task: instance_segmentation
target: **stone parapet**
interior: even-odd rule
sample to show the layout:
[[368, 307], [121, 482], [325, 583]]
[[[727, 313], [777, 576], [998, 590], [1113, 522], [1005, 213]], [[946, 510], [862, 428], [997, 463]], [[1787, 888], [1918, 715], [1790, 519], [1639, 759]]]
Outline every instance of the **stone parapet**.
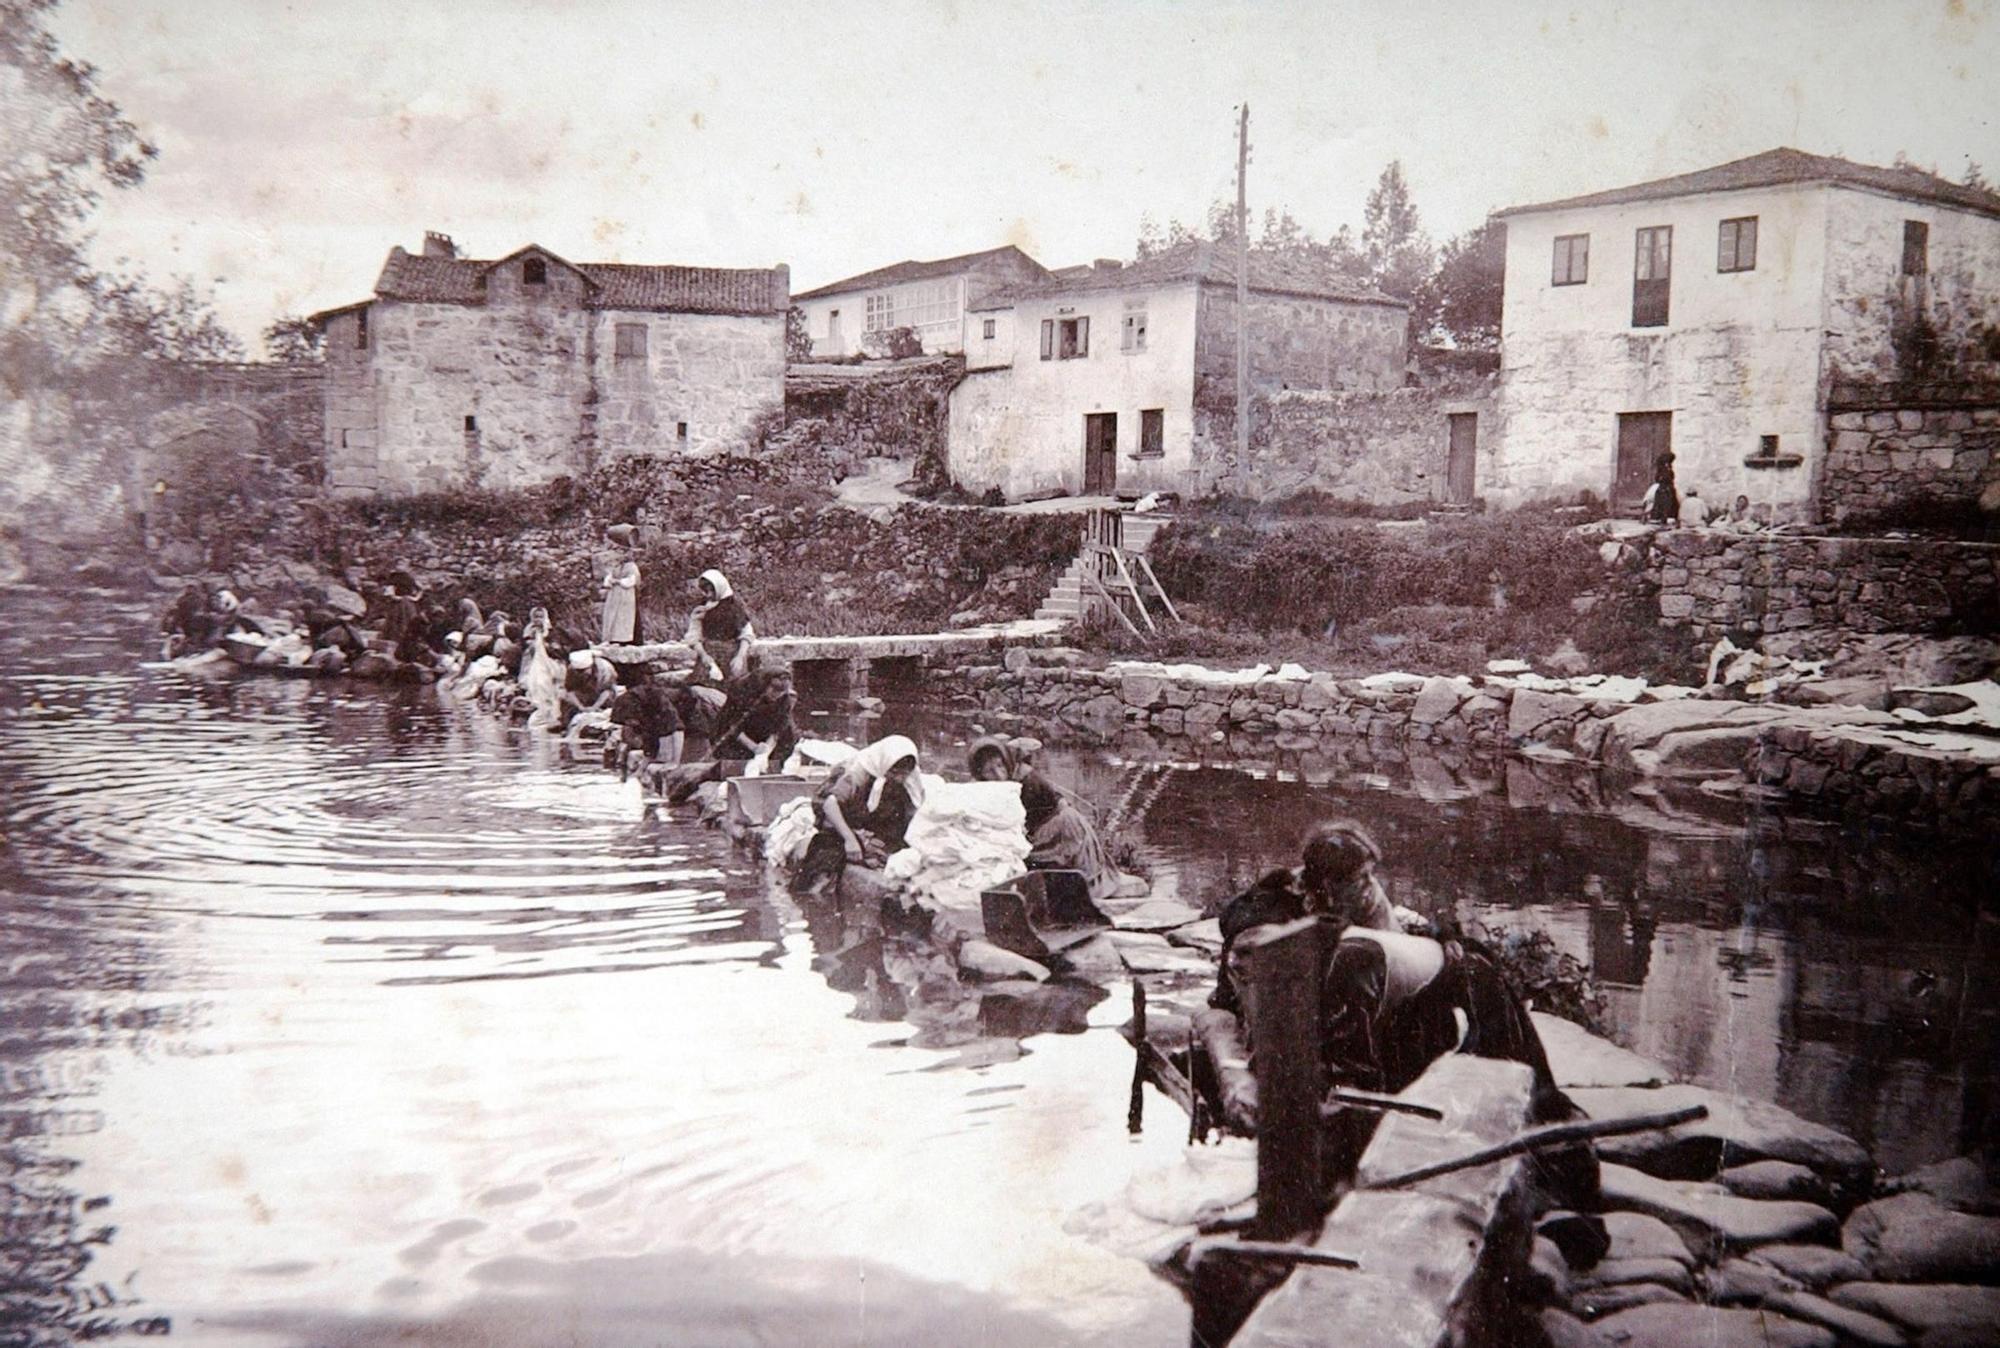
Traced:
[[1855, 406], [1831, 412], [1819, 486], [1822, 517], [1834, 524], [1860, 520], [1893, 520], [1925, 514], [1972, 514], [1984, 494], [2000, 485], [2000, 391], [1989, 390], [1983, 401], [1969, 397], [1906, 406]]
[[1839, 628], [1866, 633], [1907, 632], [1943, 635], [2000, 630], [2000, 545], [1910, 538], [1842, 538], [1687, 529], [1653, 534], [1644, 559], [1644, 575], [1656, 587], [1661, 625], [1686, 629], [1700, 642], [1812, 628]]

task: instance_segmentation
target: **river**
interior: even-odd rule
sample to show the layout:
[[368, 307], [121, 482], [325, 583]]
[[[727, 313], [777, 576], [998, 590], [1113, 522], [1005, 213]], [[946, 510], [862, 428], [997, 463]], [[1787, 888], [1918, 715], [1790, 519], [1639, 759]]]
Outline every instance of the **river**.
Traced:
[[[151, 600], [0, 593], [1, 1050], [8, 1173], [4, 1258], [27, 1272], [1, 1342], [62, 1343], [93, 1335], [225, 1344], [1182, 1344], [1188, 1317], [1174, 1289], [1065, 1227], [1184, 1145], [1185, 1118], [1155, 1097], [1140, 1135], [1128, 1135], [1124, 996], [1036, 1011], [967, 996], [838, 912], [801, 909], [717, 835], [647, 806], [633, 784], [429, 690], [191, 675], [148, 664]], [[1097, 799], [1126, 801], [1158, 892], [1202, 903], [1280, 862], [1313, 817], [1355, 813], [1384, 839], [1397, 900], [1544, 932], [1597, 968], [1620, 1039], [1694, 1078], [1771, 1100], [1853, 1132], [1893, 1169], [1951, 1154], [1987, 1118], [1991, 1062], [1970, 1056], [1961, 1012], [1994, 970], [1975, 906], [1992, 889], [1992, 856], [1852, 837], [1820, 825], [1604, 797], [1552, 769], [1246, 757], [1197, 763], [1183, 746], [1120, 738], [1052, 747], [1050, 767]], [[971, 723], [898, 700], [880, 722], [816, 718], [828, 731], [913, 731], [936, 759], [965, 741]]]

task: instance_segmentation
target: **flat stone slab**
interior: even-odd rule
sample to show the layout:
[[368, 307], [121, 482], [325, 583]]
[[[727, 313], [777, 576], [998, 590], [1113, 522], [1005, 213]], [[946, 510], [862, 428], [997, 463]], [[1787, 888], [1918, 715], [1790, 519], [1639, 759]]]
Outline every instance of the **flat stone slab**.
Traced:
[[1654, 1304], [1623, 1311], [1599, 1321], [1596, 1327], [1609, 1343], [1624, 1348], [1838, 1348], [1833, 1331], [1757, 1310], [1717, 1308], [1693, 1305]]
[[1636, 1283], [1651, 1283], [1666, 1287], [1684, 1295], [1692, 1292], [1692, 1276], [1686, 1261], [1667, 1257], [1626, 1257], [1603, 1259], [1589, 1269], [1576, 1275], [1576, 1284], [1585, 1287], [1605, 1287]]
[[1715, 1178], [1726, 1190], [1742, 1197], [1765, 1199], [1790, 1199], [1827, 1204], [1831, 1197], [1825, 1180], [1809, 1167], [1786, 1161], [1764, 1160], [1725, 1169]]
[[1604, 1214], [1603, 1219], [1610, 1244], [1605, 1259], [1671, 1259], [1690, 1266], [1696, 1261], [1685, 1240], [1670, 1226], [1658, 1218], [1640, 1212], [1612, 1211]]
[[1827, 1209], [1801, 1202], [1772, 1202], [1739, 1198], [1713, 1185], [1668, 1182], [1616, 1163], [1601, 1165], [1603, 1199], [1607, 1208], [1636, 1211], [1659, 1218], [1674, 1228], [1697, 1250], [1741, 1249], [1772, 1243], [1832, 1242], [1838, 1230], [1838, 1219]]
[[[991, 652], [1013, 645], [1043, 646], [1060, 644], [1065, 626], [1057, 621], [1031, 619], [940, 633], [888, 634], [758, 638], [753, 649], [763, 659], [787, 662], [962, 655]], [[608, 644], [601, 648], [609, 659], [620, 663], [665, 662], [692, 663], [695, 651], [683, 641], [630, 644]]]
[[1890, 1321], [1912, 1334], [1915, 1342], [1928, 1348], [1951, 1344], [1954, 1348], [1973, 1348], [2000, 1343], [2000, 1288], [1951, 1284], [1892, 1284], [1867, 1282], [1839, 1285], [1826, 1294], [1833, 1303]]
[[2000, 1218], [1955, 1213], [1926, 1193], [1910, 1192], [1871, 1202], [1851, 1212], [1842, 1230], [1841, 1247], [1868, 1269], [1870, 1278], [1879, 1281], [2000, 1283]]
[[1641, 1282], [1585, 1289], [1572, 1300], [1572, 1308], [1587, 1319], [1598, 1320], [1641, 1306], [1660, 1304], [1688, 1304], [1690, 1298], [1683, 1292], [1660, 1284]]
[[[1254, 1310], [1231, 1342], [1234, 1348], [1305, 1348], [1335, 1341], [1378, 1348], [1428, 1348], [1447, 1341], [1478, 1313], [1472, 1302], [1488, 1237], [1498, 1225], [1510, 1225], [1526, 1216], [1508, 1209], [1523, 1201], [1523, 1163], [1519, 1157], [1441, 1176], [1397, 1192], [1357, 1189], [1338, 1203], [1315, 1242], [1320, 1248], [1350, 1254], [1363, 1264], [1355, 1270], [1300, 1266]], [[1437, 1060], [1402, 1096], [1444, 1111], [1443, 1123], [1397, 1114], [1385, 1114], [1359, 1164], [1358, 1179], [1364, 1184], [1504, 1141], [1526, 1125], [1532, 1076], [1522, 1064], [1452, 1054]], [[1524, 1248], [1508, 1256], [1526, 1262]]]
[[1833, 1331], [1843, 1348], [1853, 1345], [1863, 1348], [1902, 1348], [1909, 1343], [1908, 1335], [1892, 1323], [1863, 1311], [1842, 1306], [1809, 1292], [1787, 1292], [1773, 1296], [1764, 1303], [1767, 1308], [1803, 1322], [1820, 1325]]
[[1709, 1117], [1668, 1130], [1605, 1139], [1598, 1144], [1599, 1156], [1668, 1179], [1704, 1179], [1713, 1177], [1727, 1166], [1770, 1158], [1806, 1166], [1839, 1182], [1856, 1183], [1871, 1174], [1872, 1161], [1865, 1149], [1842, 1133], [1802, 1118], [1778, 1106], [1687, 1084], [1676, 1084], [1653, 1089], [1578, 1088], [1569, 1094], [1594, 1119], [1612, 1119], [1672, 1110], [1696, 1104], [1708, 1107]]
[[1858, 1260], [1843, 1250], [1819, 1245], [1774, 1244], [1760, 1247], [1749, 1256], [1752, 1261], [1769, 1265], [1809, 1289], [1822, 1290], [1836, 1283], [1867, 1280], [1867, 1271]]
[[1122, 931], [1139, 932], [1163, 932], [1202, 920], [1203, 913], [1189, 905], [1168, 899], [1148, 899], [1127, 910], [1111, 914], [1113, 926]]
[[1541, 1039], [1557, 1084], [1562, 1088], [1644, 1086], [1671, 1082], [1672, 1074], [1660, 1064], [1594, 1034], [1571, 1021], [1542, 1012], [1529, 1013]]

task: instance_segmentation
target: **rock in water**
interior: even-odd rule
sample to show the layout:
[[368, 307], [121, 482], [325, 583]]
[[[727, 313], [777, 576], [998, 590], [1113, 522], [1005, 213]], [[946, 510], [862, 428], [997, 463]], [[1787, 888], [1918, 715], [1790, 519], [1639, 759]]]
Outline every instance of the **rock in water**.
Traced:
[[1652, 1089], [1580, 1089], [1570, 1092], [1576, 1103], [1595, 1119], [1612, 1119], [1704, 1105], [1709, 1117], [1671, 1129], [1605, 1139], [1597, 1145], [1601, 1157], [1666, 1179], [1701, 1179], [1716, 1175], [1724, 1166], [1773, 1158], [1805, 1166], [1840, 1183], [1859, 1184], [1873, 1171], [1869, 1154], [1851, 1138], [1771, 1104], [1684, 1084]]
[[1944, 1284], [1889, 1284], [1864, 1282], [1841, 1285], [1828, 1293], [1828, 1299], [1841, 1306], [1859, 1310], [1892, 1322], [1912, 1333], [1924, 1348], [1979, 1348], [2000, 1342], [2000, 1288]]
[[1027, 979], [1040, 982], [1049, 976], [1048, 970], [1036, 962], [979, 939], [966, 940], [959, 950], [958, 959], [961, 973], [971, 978], [984, 980]]
[[1956, 1211], [1984, 1215], [2000, 1215], [2000, 1189], [1989, 1179], [1983, 1166], [1972, 1157], [1959, 1157], [1913, 1171], [1890, 1182], [1889, 1192], [1915, 1191], [1929, 1194], [1943, 1205]]
[[1842, 1247], [1865, 1266], [1873, 1279], [1884, 1281], [1992, 1283], [2000, 1280], [2000, 1219], [1955, 1213], [1927, 1194], [1911, 1192], [1868, 1203], [1851, 1213], [1842, 1232]]
[[1740, 1249], [1765, 1244], [1831, 1241], [1838, 1229], [1838, 1219], [1827, 1209], [1800, 1202], [1768, 1202], [1739, 1198], [1716, 1186], [1666, 1182], [1621, 1165], [1605, 1163], [1601, 1168], [1603, 1198], [1606, 1208], [1640, 1212], [1660, 1218], [1679, 1232], [1695, 1248], [1703, 1250]]
[[1794, 1199], [1826, 1205], [1832, 1199], [1828, 1186], [1819, 1175], [1808, 1167], [1785, 1161], [1767, 1160], [1729, 1168], [1719, 1174], [1716, 1179], [1724, 1188], [1741, 1197], [1774, 1200]]
[[1681, 1236], [1660, 1219], [1643, 1213], [1614, 1211], [1605, 1213], [1603, 1218], [1610, 1243], [1607, 1259], [1666, 1258], [1691, 1266], [1694, 1262], [1694, 1256]]
[[1760, 1247], [1750, 1256], [1753, 1261], [1769, 1265], [1806, 1288], [1817, 1291], [1837, 1283], [1866, 1280], [1868, 1274], [1859, 1261], [1844, 1251], [1818, 1245], [1775, 1244]]
[[1541, 1039], [1557, 1084], [1566, 1090], [1578, 1087], [1632, 1087], [1658, 1085], [1672, 1080], [1672, 1075], [1663, 1065], [1632, 1052], [1565, 1019], [1541, 1012], [1531, 1012], [1531, 1018]]
[[1854, 1344], [1864, 1348], [1903, 1348], [1908, 1342], [1907, 1336], [1894, 1324], [1860, 1310], [1840, 1306], [1810, 1292], [1779, 1293], [1764, 1303], [1768, 1308], [1805, 1322], [1823, 1326], [1835, 1332], [1844, 1348]]
[[1597, 1327], [1610, 1343], [1631, 1348], [1836, 1348], [1837, 1341], [1833, 1331], [1757, 1310], [1739, 1310], [1689, 1305], [1654, 1304], [1620, 1312], [1599, 1322]]

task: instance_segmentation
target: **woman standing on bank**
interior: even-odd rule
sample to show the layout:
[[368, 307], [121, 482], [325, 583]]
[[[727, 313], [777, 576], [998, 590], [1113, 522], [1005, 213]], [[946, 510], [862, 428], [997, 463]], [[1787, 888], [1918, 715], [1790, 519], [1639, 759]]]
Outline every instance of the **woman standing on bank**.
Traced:
[[623, 524], [610, 527], [606, 534], [619, 551], [619, 556], [600, 584], [605, 593], [599, 641], [604, 644], [632, 644], [636, 638], [636, 592], [640, 577], [639, 569], [631, 551], [636, 531], [632, 525]]

